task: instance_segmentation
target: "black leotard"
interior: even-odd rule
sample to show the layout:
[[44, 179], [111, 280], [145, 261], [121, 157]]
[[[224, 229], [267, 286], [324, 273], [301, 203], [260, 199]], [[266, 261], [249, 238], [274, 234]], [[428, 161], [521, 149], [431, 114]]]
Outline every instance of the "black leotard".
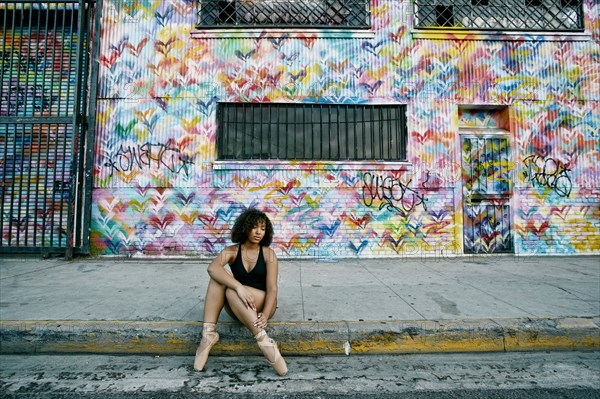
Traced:
[[266, 265], [263, 254], [263, 249], [261, 246], [260, 248], [256, 266], [248, 273], [243, 265], [241, 249], [241, 245], [239, 245], [237, 255], [234, 261], [230, 266], [233, 275], [241, 284], [255, 288], [266, 292]]

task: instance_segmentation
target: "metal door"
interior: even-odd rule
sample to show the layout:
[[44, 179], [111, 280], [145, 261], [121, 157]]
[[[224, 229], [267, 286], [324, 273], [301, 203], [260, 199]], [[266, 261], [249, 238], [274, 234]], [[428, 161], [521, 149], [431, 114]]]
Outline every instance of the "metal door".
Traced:
[[55, 2], [25, 1], [7, 1], [0, 3], [0, 58], [2, 62], [0, 70], [0, 177], [0, 207], [2, 214], [0, 221], [0, 252], [39, 252], [43, 253], [60, 252], [70, 257], [74, 248], [81, 248], [87, 239], [83, 226], [89, 223], [84, 216], [84, 186], [89, 187], [83, 180], [87, 149], [86, 130], [92, 111], [88, 103], [89, 43], [94, 2], [80, 0]]
[[509, 201], [511, 196], [511, 170], [509, 138], [505, 136], [493, 135], [488, 136], [476, 135], [465, 135], [461, 137], [462, 143], [462, 156], [464, 227], [464, 253], [512, 253], [514, 249], [510, 205]]

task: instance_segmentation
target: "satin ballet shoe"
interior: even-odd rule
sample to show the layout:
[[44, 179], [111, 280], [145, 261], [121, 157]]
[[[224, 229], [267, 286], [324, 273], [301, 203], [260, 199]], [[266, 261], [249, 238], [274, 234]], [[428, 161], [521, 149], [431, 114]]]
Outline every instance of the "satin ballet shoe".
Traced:
[[219, 334], [215, 330], [213, 326], [211, 330], [209, 326], [209, 329], [203, 330], [202, 334], [202, 338], [200, 343], [196, 351], [194, 362], [194, 370], [199, 371], [203, 370], [208, 358], [211, 348], [218, 342], [219, 338]]
[[276, 342], [272, 339], [268, 337], [262, 341], [258, 340], [267, 334], [264, 330], [259, 332], [255, 337], [260, 348], [272, 348], [274, 355], [274, 361], [272, 362], [268, 359], [264, 351], [263, 352], [267, 361], [277, 373], [280, 376], [284, 376], [288, 373], [288, 369], [285, 361], [281, 355], [278, 349]]

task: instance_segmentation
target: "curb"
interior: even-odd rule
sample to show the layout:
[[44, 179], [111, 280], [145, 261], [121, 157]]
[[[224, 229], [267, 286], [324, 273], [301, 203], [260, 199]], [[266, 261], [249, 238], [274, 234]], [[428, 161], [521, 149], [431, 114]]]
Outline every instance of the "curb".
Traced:
[[[538, 350], [600, 350], [600, 317], [565, 318], [481, 319], [453, 320], [299, 322], [271, 322], [269, 328], [270, 335], [276, 339], [283, 354], [288, 355], [397, 354], [420, 353], [533, 351]], [[83, 353], [114, 354], [194, 355], [200, 337], [202, 322], [151, 321], [0, 321], [0, 354]], [[241, 324], [233, 322], [218, 324], [221, 339], [211, 352], [220, 355], [254, 355], [260, 353], [251, 335]]]

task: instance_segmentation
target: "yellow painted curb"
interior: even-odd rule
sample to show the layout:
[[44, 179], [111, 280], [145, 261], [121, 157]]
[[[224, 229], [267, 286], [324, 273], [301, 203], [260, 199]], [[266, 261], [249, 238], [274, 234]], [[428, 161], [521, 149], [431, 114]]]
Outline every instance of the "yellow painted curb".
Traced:
[[[278, 342], [282, 353], [289, 355], [392, 354], [459, 352], [491, 352], [545, 350], [600, 350], [600, 318], [591, 318], [566, 318], [453, 320], [336, 322], [275, 322], [270, 325], [269, 332]], [[202, 322], [79, 321], [0, 321], [0, 353], [90, 353], [125, 354], [192, 355], [199, 341]], [[222, 323], [217, 327], [222, 337], [211, 353], [223, 355], [260, 354], [250, 333], [238, 323]]]

